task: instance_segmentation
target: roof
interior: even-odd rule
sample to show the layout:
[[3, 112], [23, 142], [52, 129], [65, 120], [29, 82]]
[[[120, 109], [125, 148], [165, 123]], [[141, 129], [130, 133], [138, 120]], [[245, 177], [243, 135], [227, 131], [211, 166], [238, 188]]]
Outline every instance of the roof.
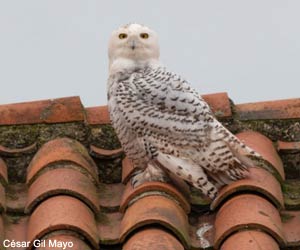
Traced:
[[[45, 245], [38, 249], [53, 249], [53, 241], [74, 244], [68, 249], [122, 249], [126, 250], [151, 249], [220, 249], [225, 250], [242, 249], [298, 249], [300, 245], [300, 99], [281, 100], [246, 104], [234, 104], [225, 92], [202, 96], [211, 107], [218, 119], [242, 140], [262, 155], [264, 159], [251, 169], [249, 178], [238, 181], [223, 188], [218, 197], [212, 204], [196, 190], [185, 185], [179, 186], [170, 183], [150, 182], [133, 189], [128, 181], [133, 167], [122, 151], [120, 144], [110, 124], [106, 106], [84, 108], [79, 97], [73, 97], [14, 104], [0, 105], [0, 241], [29, 242], [28, 248], [33, 250], [33, 243], [35, 239], [45, 240]], [[11, 244], [7, 249], [16, 249]], [[17, 248], [26, 249], [25, 245]]]

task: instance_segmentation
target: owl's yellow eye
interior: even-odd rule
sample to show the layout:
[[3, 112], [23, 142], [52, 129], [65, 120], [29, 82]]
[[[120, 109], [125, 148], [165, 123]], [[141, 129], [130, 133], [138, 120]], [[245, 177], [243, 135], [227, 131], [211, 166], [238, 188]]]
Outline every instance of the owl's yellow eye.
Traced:
[[119, 39], [123, 39], [127, 38], [127, 34], [125, 33], [120, 33], [119, 35]]
[[141, 33], [140, 36], [142, 39], [146, 39], [149, 38], [149, 34], [147, 33]]

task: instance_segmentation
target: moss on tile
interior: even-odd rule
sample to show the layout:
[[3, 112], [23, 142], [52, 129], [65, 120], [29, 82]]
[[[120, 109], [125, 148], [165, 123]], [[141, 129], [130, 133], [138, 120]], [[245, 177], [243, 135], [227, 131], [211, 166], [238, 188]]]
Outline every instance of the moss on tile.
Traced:
[[105, 149], [116, 149], [121, 147], [120, 143], [116, 134], [115, 131], [111, 125], [101, 125], [97, 126], [92, 126], [91, 129], [90, 139], [89, 139], [92, 144], [98, 147]]
[[25, 183], [26, 181], [27, 168], [33, 156], [33, 154], [29, 154], [31, 155], [24, 155], [17, 157], [3, 157], [7, 165], [8, 179], [10, 184], [21, 183]]
[[203, 207], [205, 208], [209, 206], [211, 202], [208, 198], [205, 197], [201, 191], [193, 187], [191, 187], [190, 190], [191, 190], [190, 195], [190, 203], [194, 206], [200, 208], [198, 207]]
[[[230, 119], [222, 120], [220, 121], [233, 133], [237, 133], [248, 130], [256, 131], [264, 135], [270, 139], [274, 142], [279, 140], [284, 141], [300, 141], [300, 120], [291, 119], [281, 120], [262, 120], [240, 121], [235, 115], [234, 119]], [[285, 152], [279, 152], [281, 158], [283, 162], [286, 176], [287, 179], [293, 179], [300, 178], [300, 152], [287, 153]]]
[[247, 130], [251, 130], [259, 132], [263, 134], [273, 141], [281, 140], [286, 141], [295, 141], [300, 140], [300, 121], [294, 120], [255, 120], [243, 121], [236, 119], [230, 119], [222, 121], [222, 122], [231, 132], [236, 133], [241, 132]]
[[287, 212], [281, 212], [280, 214], [281, 220], [284, 224], [285, 223], [289, 221], [295, 217], [295, 216]]
[[30, 145], [37, 142], [39, 146], [53, 139], [60, 137], [68, 137], [76, 140], [86, 145], [88, 141], [89, 130], [88, 126], [81, 122], [73, 122], [71, 123], [45, 124], [22, 125], [4, 126], [0, 126], [0, 145], [10, 148], [22, 148]]
[[300, 208], [300, 180], [287, 180], [283, 183], [282, 188], [284, 197], [284, 201], [286, 209], [291, 210], [299, 210]]
[[255, 166], [258, 166], [266, 170], [274, 176], [278, 181], [278, 182], [283, 183], [284, 180], [283, 179], [278, 170], [269, 162], [264, 159], [261, 159], [254, 157], [249, 156], [255, 164]]
[[37, 139], [39, 135], [39, 125], [16, 125], [12, 126], [0, 126], [0, 145], [10, 148], [23, 148], [32, 144], [37, 141]]
[[300, 151], [292, 153], [283, 152], [279, 154], [282, 160], [284, 165], [285, 173], [287, 179], [300, 179]]
[[[72, 123], [46, 124], [22, 125], [4, 126], [0, 126], [0, 145], [13, 149], [19, 148], [23, 148], [27, 146], [31, 145], [36, 142], [39, 149], [44, 143], [45, 143], [53, 139], [61, 137], [68, 137], [78, 141], [85, 145], [89, 144], [88, 140], [89, 134], [89, 127], [81, 122], [74, 122]], [[3, 156], [8, 168], [8, 178], [10, 183], [17, 183], [19, 182], [24, 183], [26, 180], [26, 170], [35, 152], [27, 154], [29, 153], [20, 154], [13, 156]]]
[[78, 141], [84, 145], [88, 145], [88, 139], [90, 131], [88, 126], [81, 122], [76, 122], [72, 123], [68, 123], [50, 124], [40, 124], [39, 127], [39, 134], [38, 141], [39, 145], [41, 145], [47, 142], [56, 138], [65, 137], [67, 137]]
[[20, 219], [22, 219], [22, 216], [16, 215], [11, 215], [7, 217], [9, 222], [12, 224], [19, 224]]
[[[36, 142], [39, 149], [45, 143], [59, 137], [67, 137], [76, 140], [88, 148], [91, 144], [104, 149], [116, 149], [121, 147], [120, 143], [114, 130], [111, 125], [96, 125], [90, 126], [83, 122], [72, 122], [68, 123], [46, 124], [0, 126], [0, 145], [13, 149], [18, 148], [22, 148], [31, 145]], [[234, 116], [230, 119], [222, 119], [221, 122], [230, 130], [235, 133], [247, 130], [257, 131], [265, 135], [274, 141], [280, 140], [291, 141], [300, 140], [300, 121], [294, 120], [276, 120], [240, 121], [234, 111], [234, 105], [232, 105]], [[93, 158], [97, 165], [99, 170], [99, 180], [105, 183], [115, 183], [121, 181], [121, 162], [123, 155], [115, 159], [99, 159]], [[13, 183], [20, 182], [25, 182], [26, 169], [35, 152], [28, 154], [22, 154], [18, 156], [13, 156], [9, 157], [3, 156], [8, 166], [9, 181]], [[300, 153], [291, 155], [282, 153], [282, 157], [288, 178], [300, 178]], [[75, 147], [77, 151], [81, 153], [85, 158], [91, 161], [88, 151], [79, 147]]]
[[[15, 212], [11, 212], [7, 213], [7, 212], [2, 215], [4, 224], [4, 226], [10, 228], [8, 227], [14, 226], [21, 223], [25, 223], [20, 221], [27, 217], [23, 214], [22, 214]], [[15, 225], [10, 225], [10, 224], [14, 224]]]
[[98, 223], [102, 225], [110, 225], [111, 221], [109, 219], [107, 215], [108, 214], [102, 211], [101, 211], [97, 214], [97, 218], [96, 218]]
[[94, 160], [96, 163], [98, 167], [99, 173], [99, 178], [100, 182], [107, 183], [107, 184], [114, 183], [119, 183], [121, 182], [122, 172], [122, 157], [117, 158], [112, 160], [106, 160], [94, 158]]

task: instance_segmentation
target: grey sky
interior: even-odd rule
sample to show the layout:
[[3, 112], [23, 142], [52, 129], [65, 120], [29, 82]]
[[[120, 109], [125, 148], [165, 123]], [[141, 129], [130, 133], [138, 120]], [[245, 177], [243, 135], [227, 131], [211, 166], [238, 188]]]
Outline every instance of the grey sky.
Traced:
[[165, 0], [129, 0], [125, 1], [109, 0], [105, 1], [87, 0], [0, 0], [0, 103], [10, 103], [79, 95], [85, 106], [106, 105], [107, 53], [107, 41], [112, 30], [123, 24], [130, 22], [140, 22], [156, 30], [160, 37], [162, 61], [169, 69], [184, 76], [202, 94], [226, 91], [235, 103], [239, 103], [300, 97], [300, 0], [213, 0], [187, 0], [183, 1]]

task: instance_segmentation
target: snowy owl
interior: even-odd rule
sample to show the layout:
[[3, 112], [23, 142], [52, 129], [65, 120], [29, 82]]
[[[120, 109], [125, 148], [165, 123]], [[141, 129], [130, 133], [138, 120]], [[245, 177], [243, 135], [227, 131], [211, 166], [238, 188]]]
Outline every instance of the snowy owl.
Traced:
[[199, 189], [207, 196], [213, 199], [217, 196], [219, 187], [247, 176], [247, 169], [254, 165], [249, 156], [258, 156], [258, 154], [244, 144], [223, 126], [214, 116], [209, 106], [191, 86], [186, 80], [162, 66], [159, 60], [159, 46], [157, 33], [143, 25], [133, 23], [121, 27], [113, 32], [110, 38], [108, 52], [109, 62], [108, 97], [108, 107], [112, 124], [127, 156], [134, 163], [135, 171], [131, 179], [131, 184], [135, 187], [147, 181], [163, 181], [172, 173]]

